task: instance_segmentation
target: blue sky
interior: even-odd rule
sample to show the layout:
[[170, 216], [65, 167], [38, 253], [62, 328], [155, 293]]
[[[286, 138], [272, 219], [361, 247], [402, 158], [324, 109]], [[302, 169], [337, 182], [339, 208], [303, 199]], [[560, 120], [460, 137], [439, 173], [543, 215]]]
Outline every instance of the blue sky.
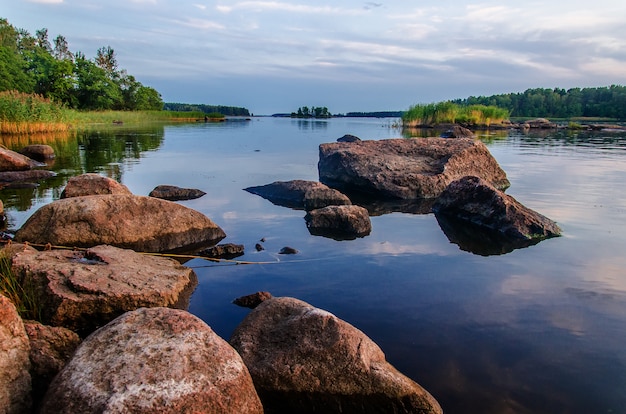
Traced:
[[10, 24], [34, 34], [37, 29], [47, 28], [51, 40], [59, 34], [65, 36], [72, 51], [81, 51], [91, 59], [101, 46], [110, 46], [115, 50], [119, 64], [142, 83], [158, 90], [165, 101], [244, 106], [257, 115], [291, 111], [301, 106], [327, 106], [332, 113], [354, 111], [404, 110], [411, 105], [471, 96], [523, 91], [527, 88], [626, 85], [626, 2], [619, 0], [529, 2], [511, 1], [378, 1], [280, 0], [276, 1], [130, 0], [0, 0], [0, 16], [8, 19]]

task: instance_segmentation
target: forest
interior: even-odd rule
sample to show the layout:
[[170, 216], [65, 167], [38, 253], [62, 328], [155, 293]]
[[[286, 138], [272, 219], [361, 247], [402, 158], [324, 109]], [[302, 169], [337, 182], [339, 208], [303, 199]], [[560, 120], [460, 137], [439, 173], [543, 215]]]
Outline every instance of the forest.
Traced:
[[626, 120], [626, 86], [612, 85], [608, 87], [572, 88], [567, 90], [558, 88], [550, 89], [541, 88], [529, 89], [521, 93], [512, 93], [488, 96], [470, 97], [466, 99], [458, 99], [451, 102], [464, 106], [475, 105], [482, 105], [495, 106], [506, 109], [510, 112], [510, 117], [578, 118], [608, 118], [622, 120]]
[[71, 53], [67, 40], [60, 34], [50, 42], [47, 29], [38, 30], [34, 37], [24, 29], [14, 28], [5, 18], [0, 18], [0, 91], [15, 91], [28, 94], [34, 94], [61, 104], [68, 108], [83, 110], [161, 110], [163, 106], [162, 98], [155, 89], [145, 86], [124, 70], [119, 68], [114, 50], [110, 46], [100, 47], [94, 59], [89, 59], [81, 52]]
[[197, 104], [177, 103], [165, 103], [163, 107], [164, 110], [169, 111], [194, 112], [192, 111], [202, 112], [207, 114], [216, 113], [227, 116], [252, 116], [247, 108], [239, 107], [216, 105]]

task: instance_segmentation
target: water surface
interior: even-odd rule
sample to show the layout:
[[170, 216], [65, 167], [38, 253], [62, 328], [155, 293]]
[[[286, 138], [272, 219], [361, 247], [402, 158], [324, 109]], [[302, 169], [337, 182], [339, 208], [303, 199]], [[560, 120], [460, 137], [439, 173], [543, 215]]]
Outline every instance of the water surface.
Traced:
[[[245, 244], [246, 254], [238, 259], [259, 263], [250, 265], [215, 264], [196, 259], [186, 263], [197, 272], [200, 283], [191, 300], [190, 310], [226, 339], [248, 311], [230, 304], [233, 298], [264, 289], [275, 295], [296, 297], [331, 312], [359, 328], [380, 345], [391, 364], [432, 392], [447, 413], [626, 413], [626, 190], [626, 138], [623, 134], [547, 133], [526, 135], [516, 132], [480, 135], [512, 182], [507, 194], [559, 223], [564, 236], [501, 255], [474, 254], [449, 241], [432, 214], [391, 213], [373, 216], [370, 236], [348, 242], [308, 234], [302, 212], [278, 206], [241, 189], [280, 180], [317, 180], [318, 145], [348, 134], [370, 139], [401, 137], [401, 132], [391, 127], [393, 120], [369, 119], [337, 119], [314, 121], [254, 117], [252, 121], [148, 127], [137, 130], [121, 128], [80, 134], [77, 139], [51, 141], [60, 155], [53, 167], [60, 175], [37, 189], [0, 191], [15, 229], [38, 207], [57, 198], [69, 176], [94, 171], [120, 180], [136, 194], [147, 194], [160, 183], [197, 188], [208, 193], [202, 199], [180, 202], [207, 215], [222, 227], [228, 236], [223, 242]], [[292, 257], [276, 254], [285, 245], [300, 250]], [[258, 253], [253, 246], [263, 238], [265, 250]]]

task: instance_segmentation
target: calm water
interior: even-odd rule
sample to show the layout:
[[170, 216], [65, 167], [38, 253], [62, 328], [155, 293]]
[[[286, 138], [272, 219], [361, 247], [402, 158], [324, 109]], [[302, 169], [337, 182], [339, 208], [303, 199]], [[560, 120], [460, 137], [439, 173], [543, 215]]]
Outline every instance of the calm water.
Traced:
[[[233, 298], [265, 289], [276, 296], [294, 296], [329, 311], [359, 328], [379, 344], [392, 364], [432, 392], [447, 413], [626, 413], [626, 135], [566, 133], [536, 135], [504, 134], [481, 137], [513, 183], [507, 192], [529, 207], [560, 223], [564, 236], [506, 254], [486, 256], [470, 253], [449, 241], [432, 214], [417, 215], [394, 212], [372, 217], [372, 235], [352, 241], [338, 241], [308, 234], [302, 212], [278, 206], [241, 189], [280, 180], [317, 180], [318, 145], [349, 133], [367, 140], [400, 137], [401, 132], [391, 127], [392, 120], [360, 119], [334, 119], [322, 122], [261, 118], [246, 122], [147, 127], [138, 130], [110, 129], [81, 135], [76, 139], [46, 139], [59, 153], [54, 168], [60, 175], [36, 189], [2, 190], [0, 194], [9, 211], [10, 227], [17, 228], [38, 207], [58, 197], [68, 177], [83, 172], [98, 172], [119, 179], [135, 193], [147, 195], [156, 185], [167, 184], [203, 189], [207, 196], [183, 203], [208, 215], [227, 232], [225, 241], [246, 245], [246, 255], [238, 259], [261, 263], [250, 265], [213, 264], [196, 259], [186, 264], [194, 268], [200, 279], [189, 308], [226, 339], [248, 311], [230, 304]], [[300, 253], [291, 257], [276, 254], [284, 246], [296, 247]], [[253, 247], [263, 237], [266, 250], [258, 253]], [[27, 142], [9, 141], [4, 144], [14, 149]]]

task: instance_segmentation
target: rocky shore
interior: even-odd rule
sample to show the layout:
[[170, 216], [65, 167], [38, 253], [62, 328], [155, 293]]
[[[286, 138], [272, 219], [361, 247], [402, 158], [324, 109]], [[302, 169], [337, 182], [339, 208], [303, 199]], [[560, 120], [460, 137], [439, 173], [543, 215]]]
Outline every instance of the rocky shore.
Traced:
[[[185, 412], [240, 413], [340, 413], [442, 413], [441, 407], [429, 392], [388, 363], [382, 350], [360, 330], [326, 311], [292, 297], [274, 297], [266, 291], [237, 299], [236, 303], [252, 309], [228, 340], [218, 337], [207, 324], [186, 311], [189, 299], [198, 282], [194, 271], [171, 258], [145, 254], [179, 251], [209, 251], [227, 234], [207, 216], [171, 201], [204, 196], [202, 191], [159, 186], [148, 196], [135, 195], [119, 182], [90, 173], [70, 179], [61, 198], [35, 211], [0, 252], [10, 274], [20, 286], [28, 288], [40, 309], [40, 321], [21, 320], [14, 303], [0, 294], [0, 407], [7, 413], [181, 413]], [[467, 137], [467, 131], [455, 129], [455, 137], [406, 140], [363, 141], [353, 136], [320, 146], [319, 182], [297, 180], [272, 183], [245, 189], [280, 205], [305, 211], [304, 222], [312, 235], [345, 239], [367, 236], [371, 231], [370, 216], [375, 210], [351, 201], [365, 194], [374, 205], [403, 205], [423, 200], [442, 222], [449, 219], [446, 235], [453, 234], [465, 225], [474, 226], [495, 240], [500, 249], [509, 241], [515, 249], [561, 234], [557, 225], [502, 192], [510, 183], [483, 143]], [[11, 171], [41, 171], [42, 164], [19, 154], [0, 149], [0, 169]], [[232, 255], [235, 245], [211, 250]], [[38, 147], [36, 153], [51, 154]]]

